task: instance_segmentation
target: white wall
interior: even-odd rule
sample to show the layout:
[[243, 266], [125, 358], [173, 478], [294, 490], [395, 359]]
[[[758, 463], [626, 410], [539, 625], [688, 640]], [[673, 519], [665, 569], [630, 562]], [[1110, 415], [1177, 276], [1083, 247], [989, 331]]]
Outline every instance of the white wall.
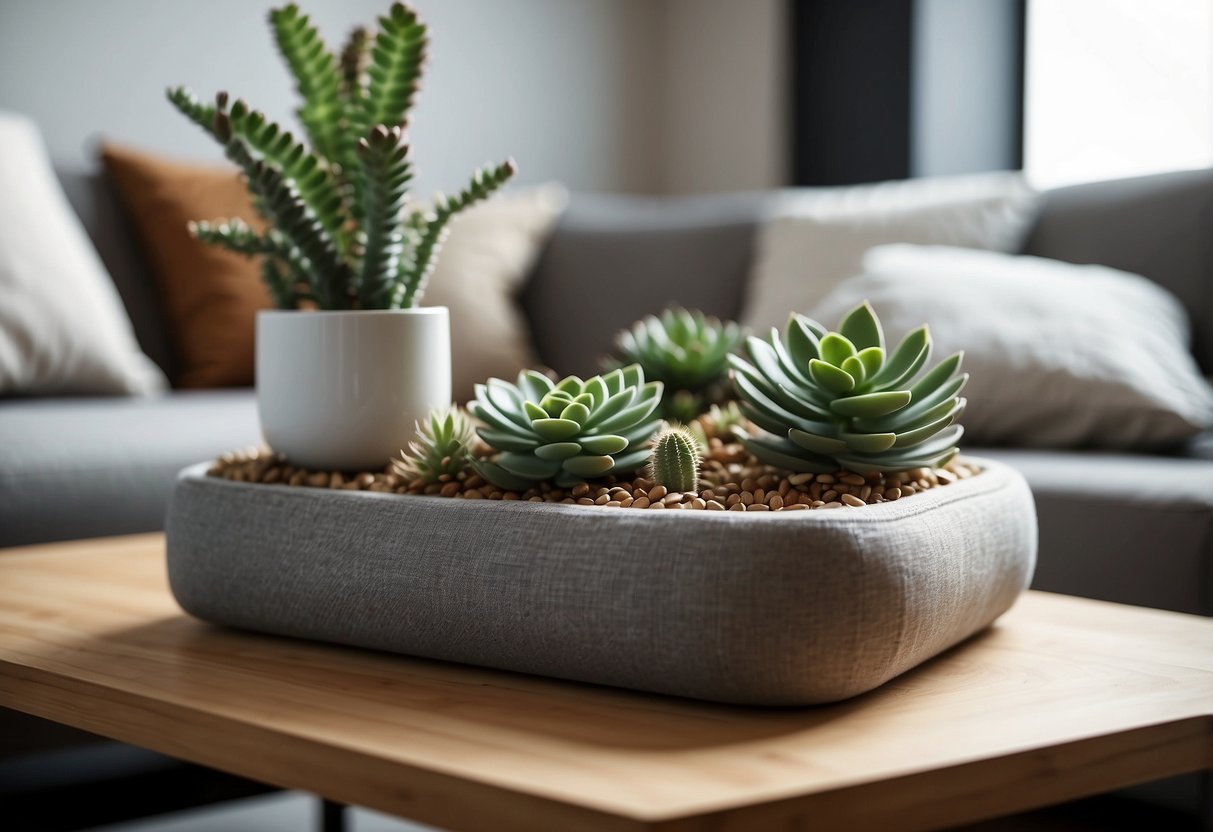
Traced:
[[[431, 62], [412, 127], [420, 193], [458, 187], [474, 166], [512, 154], [520, 164], [522, 183], [558, 179], [580, 190], [679, 192], [754, 188], [782, 182], [781, 1], [774, 0], [414, 0], [431, 27]], [[164, 87], [184, 83], [206, 98], [224, 88], [279, 117], [287, 118], [295, 98], [264, 19], [271, 0], [0, 0], [0, 107], [29, 113], [40, 123], [58, 163], [92, 167], [97, 139], [104, 137], [187, 158], [220, 158], [219, 148], [164, 101]], [[331, 44], [341, 40], [352, 26], [385, 11], [389, 0], [302, 0]]]
[[784, 0], [664, 0], [658, 4], [660, 40], [658, 60], [660, 130], [657, 190], [675, 193], [698, 193], [773, 187], [787, 183], [786, 109], [789, 98], [786, 87], [787, 36]]

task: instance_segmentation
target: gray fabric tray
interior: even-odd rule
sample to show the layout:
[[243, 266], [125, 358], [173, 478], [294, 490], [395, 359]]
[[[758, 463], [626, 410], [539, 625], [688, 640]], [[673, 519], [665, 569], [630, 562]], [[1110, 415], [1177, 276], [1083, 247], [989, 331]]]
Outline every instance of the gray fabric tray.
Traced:
[[1030, 491], [1019, 473], [991, 461], [981, 475], [902, 500], [863, 508], [750, 515], [736, 512], [652, 511], [494, 501], [470, 501], [237, 483], [205, 476], [205, 465], [184, 470], [173, 492], [167, 520], [169, 580], [184, 610], [207, 621], [241, 628], [512, 670], [733, 703], [795, 706], [839, 700], [868, 691], [979, 631], [1008, 609], [1030, 581], [1036, 558], [1036, 520]]

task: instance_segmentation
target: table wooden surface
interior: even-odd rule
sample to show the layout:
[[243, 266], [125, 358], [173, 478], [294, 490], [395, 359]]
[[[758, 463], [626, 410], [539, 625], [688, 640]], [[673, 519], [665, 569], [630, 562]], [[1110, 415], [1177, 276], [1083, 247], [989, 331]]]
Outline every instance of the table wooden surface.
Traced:
[[456, 830], [651, 830], [928, 829], [1009, 813], [1213, 765], [1213, 620], [1031, 592], [991, 630], [868, 695], [830, 707], [767, 710], [722, 706], [219, 629], [187, 617], [166, 590], [162, 537], [151, 535], [0, 550], [0, 704], [244, 776]]

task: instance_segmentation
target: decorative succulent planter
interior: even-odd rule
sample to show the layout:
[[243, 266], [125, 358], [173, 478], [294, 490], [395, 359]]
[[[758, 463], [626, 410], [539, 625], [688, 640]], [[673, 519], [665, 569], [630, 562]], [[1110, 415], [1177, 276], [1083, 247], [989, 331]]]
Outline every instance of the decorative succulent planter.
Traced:
[[309, 312], [269, 310], [257, 313], [256, 372], [259, 415], [266, 443], [296, 464], [313, 468], [360, 470], [382, 468], [390, 457], [398, 454], [402, 437], [412, 436], [415, 424], [435, 409], [451, 403], [451, 364], [449, 315], [445, 306], [392, 310], [334, 311]]
[[169, 577], [174, 594], [185, 611], [216, 624], [511, 670], [726, 702], [762, 705], [802, 705], [840, 700], [868, 691], [983, 629], [1009, 608], [1031, 579], [1036, 557], [1036, 519], [1031, 495], [1021, 475], [998, 463], [982, 461], [983, 474], [897, 501], [851, 509], [771, 513], [622, 511], [596, 507], [412, 496], [241, 483], [206, 476], [205, 464], [183, 471], [172, 496], [167, 520]]

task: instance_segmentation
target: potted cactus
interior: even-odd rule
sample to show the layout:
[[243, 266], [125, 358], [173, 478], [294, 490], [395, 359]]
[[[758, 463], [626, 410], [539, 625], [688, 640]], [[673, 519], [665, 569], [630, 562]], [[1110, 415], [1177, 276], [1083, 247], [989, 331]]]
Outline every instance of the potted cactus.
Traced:
[[213, 103], [204, 103], [182, 86], [167, 91], [170, 102], [223, 146], [226, 156], [239, 167], [269, 230], [258, 234], [241, 217], [192, 223], [191, 232], [199, 239], [261, 260], [263, 277], [277, 308], [258, 314], [256, 374], [262, 429], [271, 447], [299, 465], [344, 470], [383, 467], [416, 422], [450, 401], [450, 347], [447, 309], [418, 306], [449, 223], [457, 214], [499, 189], [516, 172], [512, 160], [475, 172], [466, 188], [425, 205], [410, 203], [408, 187], [414, 173], [406, 129], [428, 49], [428, 28], [411, 8], [396, 2], [375, 30], [355, 29], [339, 54], [329, 52], [308, 17], [292, 4], [270, 11], [270, 26], [303, 100], [297, 112], [307, 137], [303, 141], [243, 101], [219, 92]]

